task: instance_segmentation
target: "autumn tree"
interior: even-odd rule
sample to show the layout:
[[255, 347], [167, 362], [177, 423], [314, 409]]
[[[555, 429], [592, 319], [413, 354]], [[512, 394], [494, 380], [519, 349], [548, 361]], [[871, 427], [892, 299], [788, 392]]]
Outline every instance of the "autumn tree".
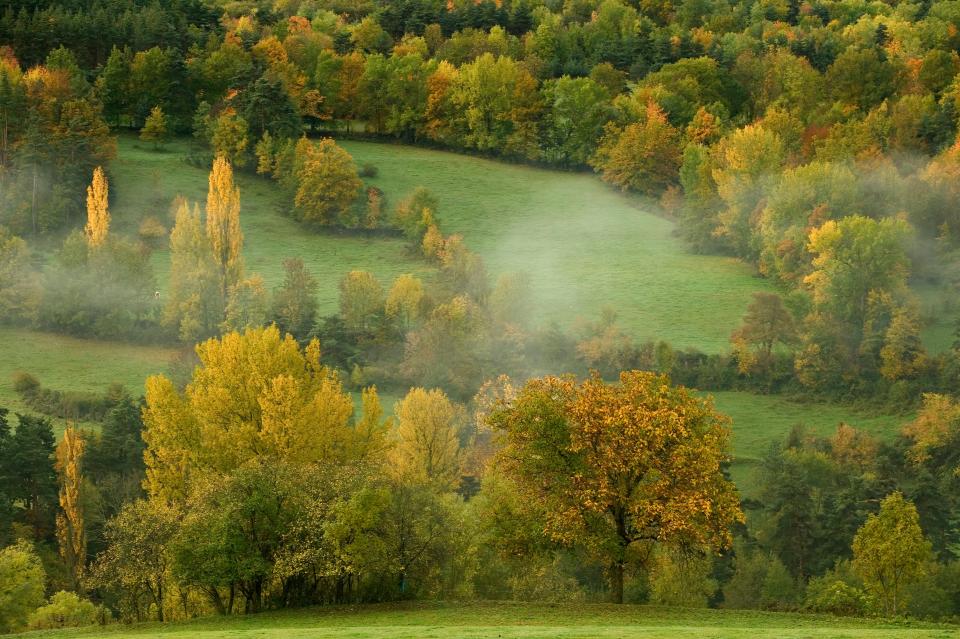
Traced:
[[905, 242], [910, 234], [910, 225], [902, 219], [888, 218], [879, 221], [854, 214], [837, 221], [830, 220], [810, 232], [808, 249], [813, 255], [813, 272], [803, 280], [813, 294], [814, 302], [843, 322], [848, 323], [856, 330], [861, 330], [867, 313], [868, 301], [872, 292], [884, 292], [896, 295], [904, 289], [909, 271], [909, 262], [905, 249]]
[[108, 234], [110, 222], [110, 215], [108, 209], [108, 183], [101, 166], [94, 170], [92, 184], [87, 189], [87, 223], [84, 229], [90, 248], [100, 248], [106, 240]]
[[870, 515], [853, 540], [853, 565], [858, 574], [864, 581], [866, 587], [880, 598], [883, 614], [893, 617], [901, 612], [905, 604], [904, 589], [922, 577], [932, 556], [930, 542], [926, 539], [920, 526], [918, 513], [914, 505], [905, 499], [901, 493], [897, 492], [886, 497], [881, 504], [879, 513]]
[[420, 280], [411, 274], [405, 274], [398, 277], [394, 282], [387, 296], [385, 304], [385, 311], [387, 316], [398, 321], [405, 328], [410, 326], [419, 319], [422, 313], [422, 306], [424, 299], [424, 293], [423, 286]]
[[166, 142], [169, 138], [168, 123], [168, 119], [160, 106], [154, 106], [146, 120], [145, 124], [140, 133], [140, 140], [147, 142], [152, 142], [155, 149]]
[[260, 327], [266, 323], [268, 315], [268, 295], [263, 278], [259, 275], [255, 274], [238, 282], [230, 288], [225, 309], [224, 320], [220, 327], [224, 332], [235, 331], [241, 331], [250, 328]]
[[84, 575], [86, 560], [86, 533], [83, 508], [81, 502], [81, 491], [84, 477], [82, 470], [85, 442], [81, 432], [69, 425], [56, 449], [56, 468], [60, 482], [59, 499], [61, 511], [56, 518], [57, 536], [61, 554], [73, 581], [74, 587], [78, 586]]
[[311, 146], [302, 165], [297, 171], [297, 187], [294, 200], [296, 217], [301, 221], [325, 225], [333, 225], [340, 221], [340, 216], [347, 211], [356, 198], [362, 183], [358, 176], [356, 167], [351, 156], [331, 139], [326, 138]]
[[920, 335], [921, 324], [918, 311], [914, 308], [907, 306], [895, 310], [884, 338], [884, 343], [880, 351], [880, 372], [883, 377], [892, 381], [915, 378], [922, 371], [928, 360]]
[[221, 294], [225, 301], [231, 287], [236, 285], [243, 277], [243, 260], [242, 253], [243, 237], [240, 225], [240, 197], [239, 190], [234, 184], [231, 164], [222, 156], [218, 156], [215, 160], [208, 180], [209, 186], [206, 204], [206, 232], [211, 246], [213, 259], [219, 273]]
[[341, 279], [339, 286], [340, 293], [339, 298], [340, 314], [347, 326], [355, 330], [363, 330], [369, 326], [373, 317], [384, 310], [384, 292], [382, 286], [373, 274], [366, 271], [351, 271]]
[[201, 213], [196, 203], [192, 208], [185, 200], [180, 200], [176, 215], [176, 221], [170, 236], [170, 258], [171, 262], [170, 283], [161, 323], [174, 330], [182, 341], [191, 342], [213, 335], [224, 317], [225, 303], [218, 269], [214, 259], [209, 238], [204, 230]]
[[398, 422], [397, 433], [398, 441], [393, 453], [393, 466], [399, 477], [409, 482], [430, 484], [439, 489], [448, 490], [456, 487], [460, 478], [460, 461], [459, 422], [462, 418], [461, 411], [450, 401], [442, 390], [436, 389], [428, 391], [422, 388], [414, 388], [396, 405], [395, 412]]
[[544, 532], [556, 542], [587, 548], [607, 563], [613, 600], [622, 603], [624, 571], [642, 547], [655, 543], [704, 548], [723, 548], [731, 543], [730, 525], [743, 520], [734, 486], [724, 478], [720, 465], [728, 458], [729, 419], [715, 412], [710, 401], [697, 398], [683, 387], [673, 387], [666, 376], [634, 371], [621, 373], [618, 384], [607, 384], [596, 375], [579, 384], [571, 377], [546, 377], [529, 381], [512, 401], [503, 403], [489, 416], [489, 422], [502, 433], [504, 446], [497, 461], [527, 499], [544, 505]]
[[[774, 347], [777, 343], [787, 346], [794, 344], [798, 338], [794, 319], [784, 306], [779, 294], [757, 292], [753, 297], [741, 326], [732, 333], [731, 340], [738, 349], [756, 349], [756, 361], [769, 364]], [[747, 364], [753, 363], [749, 353], [745, 352], [741, 354], [741, 369]], [[745, 366], [748, 370], [752, 366]]]
[[282, 285], [274, 291], [270, 316], [282, 331], [290, 333], [299, 338], [305, 337], [313, 327], [316, 321], [318, 305], [316, 299], [317, 281], [306, 268], [301, 258], [290, 258], [283, 261], [285, 276]]
[[166, 598], [166, 586], [169, 580], [170, 560], [168, 548], [181, 518], [180, 512], [158, 500], [141, 500], [125, 504], [118, 514], [107, 522], [104, 533], [107, 550], [98, 556], [91, 569], [91, 582], [115, 594], [120, 598], [126, 615], [133, 613], [133, 620], [141, 621], [148, 617], [146, 613], [153, 609], [158, 621], [163, 621]]
[[211, 473], [228, 473], [250, 460], [263, 456], [299, 464], [343, 458], [350, 442], [349, 419], [353, 411], [352, 402], [333, 372], [320, 364], [319, 342], [313, 340], [304, 351], [290, 335], [283, 337], [275, 326], [231, 333], [196, 346], [200, 363], [184, 393], [179, 392], [171, 380], [162, 375], [149, 377], [146, 384], [146, 405], [144, 409], [144, 431], [147, 489], [152, 498], [181, 502], [190, 491], [193, 481]]
[[246, 165], [249, 142], [248, 126], [246, 121], [232, 110], [227, 110], [214, 120], [211, 125], [210, 144], [215, 155], [226, 159], [231, 164], [241, 168]]
[[676, 182], [680, 161], [680, 136], [678, 131], [670, 125], [663, 111], [652, 101], [648, 105], [643, 120], [629, 125], [621, 130], [613, 124], [609, 125], [592, 162], [595, 169], [600, 172], [603, 180], [626, 190], [634, 190], [651, 195], [658, 195], [662, 190]]

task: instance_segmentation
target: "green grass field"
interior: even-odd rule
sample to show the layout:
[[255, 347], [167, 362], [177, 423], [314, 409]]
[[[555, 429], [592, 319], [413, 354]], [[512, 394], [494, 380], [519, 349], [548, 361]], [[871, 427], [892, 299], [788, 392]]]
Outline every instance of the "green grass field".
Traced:
[[[578, 317], [596, 317], [605, 304], [619, 311], [622, 324], [640, 339], [665, 339], [680, 347], [695, 347], [714, 352], [727, 348], [730, 331], [738, 324], [753, 292], [767, 287], [746, 265], [729, 258], [693, 255], [673, 234], [673, 223], [642, 210], [639, 201], [617, 193], [592, 175], [543, 170], [450, 153], [393, 145], [348, 141], [343, 144], [359, 164], [375, 164], [380, 174], [369, 182], [385, 190], [389, 207], [419, 186], [426, 186], [439, 198], [441, 226], [446, 233], [463, 233], [468, 245], [484, 256], [492, 275], [508, 272], [527, 272], [533, 284], [536, 322], [555, 320], [567, 327]], [[324, 313], [335, 310], [338, 280], [349, 270], [371, 270], [387, 285], [396, 275], [407, 272], [429, 276], [431, 269], [408, 254], [401, 239], [311, 233], [281, 214], [278, 188], [265, 179], [241, 174], [237, 179], [241, 197], [247, 271], [260, 273], [272, 287], [282, 279], [281, 259], [302, 256], [320, 283], [319, 299]], [[129, 135], [119, 137], [119, 158], [111, 165], [112, 212], [116, 227], [133, 232], [143, 215], [154, 214], [169, 223], [168, 206], [177, 193], [202, 202], [206, 196], [206, 171], [183, 163], [186, 142], [171, 143], [165, 152], [154, 152]], [[154, 263], [162, 291], [169, 267], [168, 254], [163, 250], [156, 252]]]
[[[533, 277], [543, 320], [593, 314], [606, 302], [619, 309], [623, 321], [639, 338], [656, 337], [713, 350], [725, 349], [730, 329], [737, 324], [753, 290], [763, 286], [743, 265], [721, 258], [691, 255], [671, 234], [672, 224], [639, 209], [638, 202], [614, 192], [593, 176], [541, 170], [436, 151], [374, 143], [344, 142], [359, 164], [372, 163], [380, 170], [375, 181], [393, 202], [419, 185], [425, 185], [441, 198], [441, 217], [447, 231], [463, 232], [469, 244], [485, 255], [494, 272], [525, 270]], [[431, 276], [431, 269], [407, 254], [402, 240], [310, 233], [279, 213], [279, 194], [272, 181], [240, 174], [243, 228], [248, 271], [261, 272], [272, 286], [282, 279], [282, 258], [301, 255], [319, 280], [323, 312], [335, 310], [338, 280], [350, 269], [371, 269], [385, 282], [402, 272]], [[115, 381], [139, 395], [146, 375], [165, 371], [176, 350], [78, 339], [28, 331], [0, 329], [0, 405], [23, 411], [24, 407], [12, 390], [11, 377], [16, 370], [27, 370], [52, 389], [102, 392]], [[175, 142], [164, 153], [142, 148], [135, 137], [120, 136], [120, 158], [111, 166], [114, 228], [133, 234], [144, 215], [155, 215], [168, 222], [169, 203], [177, 193], [202, 202], [206, 195], [206, 172], [183, 162], [186, 142]], [[746, 480], [750, 464], [763, 456], [772, 441], [781, 441], [793, 424], [802, 423], [819, 433], [829, 433], [841, 420], [884, 436], [894, 432], [903, 418], [864, 416], [838, 406], [798, 404], [781, 398], [740, 393], [717, 393], [717, 406], [734, 418], [734, 452], [739, 462], [734, 475]], [[167, 279], [170, 256], [165, 250], [156, 252], [154, 262], [161, 287]], [[388, 413], [398, 397], [396, 393], [381, 398]]]
[[755, 484], [754, 474], [758, 463], [770, 449], [771, 444], [783, 442], [793, 426], [801, 424], [811, 432], [823, 436], [828, 436], [836, 430], [837, 425], [843, 422], [887, 441], [895, 436], [903, 424], [911, 419], [912, 415], [876, 415], [866, 414], [844, 406], [820, 403], [800, 403], [777, 396], [759, 395], [743, 392], [716, 392], [711, 394], [714, 398], [716, 408], [733, 419], [733, 430], [732, 446], [734, 457], [731, 474], [742, 494], [752, 497]]
[[805, 615], [736, 611], [674, 609], [646, 606], [587, 604], [452, 603], [447, 604], [411, 603], [344, 608], [315, 609], [232, 618], [208, 618], [164, 625], [114, 626], [84, 630], [32, 633], [19, 636], [53, 638], [98, 636], [116, 639], [159, 637], [170, 639], [202, 638], [207, 639], [322, 639], [335, 638], [368, 639], [574, 639], [596, 638], [639, 639], [873, 639], [913, 638], [946, 639], [960, 636], [957, 626], [911, 623], [894, 623]]
[[[80, 339], [48, 333], [18, 329], [0, 328], [0, 405], [19, 412], [30, 412], [13, 389], [13, 376], [18, 371], [25, 371], [37, 377], [44, 386], [58, 390], [83, 391], [103, 393], [111, 383], [121, 383], [134, 396], [142, 395], [144, 380], [148, 375], [165, 371], [175, 354], [175, 349], [159, 347], [130, 345], [104, 341]], [[54, 420], [59, 433], [64, 428], [63, 420]]]

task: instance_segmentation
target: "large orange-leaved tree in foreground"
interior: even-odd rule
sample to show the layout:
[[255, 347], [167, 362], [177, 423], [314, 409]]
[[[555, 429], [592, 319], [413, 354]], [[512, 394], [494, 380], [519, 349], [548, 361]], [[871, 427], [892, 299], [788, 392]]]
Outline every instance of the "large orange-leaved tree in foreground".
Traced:
[[721, 464], [728, 458], [729, 420], [715, 411], [710, 401], [698, 398], [685, 388], [672, 386], [666, 376], [634, 371], [621, 373], [619, 383], [609, 385], [596, 375], [579, 384], [573, 377], [547, 377], [529, 381], [514, 399], [502, 403], [487, 419], [503, 437], [497, 464], [510, 476], [529, 504], [537, 504], [543, 518], [543, 532], [556, 543], [585, 547], [608, 565], [613, 600], [622, 604], [625, 567], [635, 551], [656, 543], [703, 549], [722, 549], [731, 543], [730, 525], [743, 519], [735, 486], [722, 475]]

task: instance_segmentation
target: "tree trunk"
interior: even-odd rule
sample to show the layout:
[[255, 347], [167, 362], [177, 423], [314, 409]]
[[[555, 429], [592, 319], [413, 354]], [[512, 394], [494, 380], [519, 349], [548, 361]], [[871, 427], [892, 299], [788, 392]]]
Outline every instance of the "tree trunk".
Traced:
[[617, 558], [612, 564], [610, 568], [611, 601], [618, 604], [622, 604], [624, 600], [624, 580], [625, 564], [622, 558]]

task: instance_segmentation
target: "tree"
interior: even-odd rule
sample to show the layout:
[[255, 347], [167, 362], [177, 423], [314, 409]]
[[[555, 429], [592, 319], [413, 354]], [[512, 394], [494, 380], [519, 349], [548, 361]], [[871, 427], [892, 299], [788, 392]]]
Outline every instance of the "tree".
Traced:
[[120, 596], [126, 610], [133, 610], [136, 620], [141, 620], [152, 604], [158, 621], [164, 620], [165, 587], [169, 574], [169, 554], [167, 550], [182, 516], [177, 510], [166, 505], [160, 500], [138, 500], [125, 505], [117, 515], [107, 522], [104, 533], [107, 544], [106, 551], [99, 555], [91, 571], [92, 582]]
[[108, 210], [108, 182], [101, 167], [97, 167], [94, 171], [91, 185], [87, 187], [87, 223], [84, 230], [90, 247], [95, 249], [101, 247], [106, 240], [109, 231], [110, 217]]
[[339, 286], [340, 293], [339, 300], [340, 315], [349, 328], [356, 330], [363, 330], [369, 327], [372, 317], [384, 310], [384, 292], [382, 286], [373, 274], [366, 271], [351, 271], [341, 279]]
[[69, 425], [56, 449], [56, 467], [60, 483], [59, 499], [61, 510], [56, 519], [57, 535], [61, 554], [73, 581], [74, 588], [78, 587], [84, 575], [86, 560], [86, 533], [83, 508], [81, 502], [81, 490], [83, 482], [82, 463], [85, 445], [83, 435], [75, 428]]
[[398, 277], [394, 282], [387, 296], [385, 307], [386, 316], [399, 321], [402, 327], [408, 328], [421, 317], [422, 309], [422, 304], [424, 296], [423, 286], [420, 280], [411, 274], [405, 274]]
[[229, 161], [222, 156], [218, 156], [214, 161], [208, 182], [209, 186], [206, 204], [206, 230], [212, 252], [213, 259], [219, 274], [222, 299], [226, 300], [231, 287], [239, 283], [243, 276], [243, 260], [242, 253], [243, 237], [240, 225], [240, 194], [233, 181], [233, 172]]
[[883, 377], [892, 381], [914, 378], [922, 371], [927, 362], [927, 358], [920, 334], [920, 319], [916, 309], [909, 307], [902, 307], [895, 311], [884, 337], [884, 344], [880, 351], [880, 372]]
[[210, 339], [196, 347], [200, 362], [183, 394], [179, 392], [171, 380], [162, 375], [149, 377], [146, 384], [146, 405], [143, 412], [147, 490], [152, 498], [182, 504], [195, 482], [214, 474], [226, 474], [257, 458], [272, 458], [296, 465], [344, 459], [350, 449], [351, 433], [348, 421], [353, 411], [352, 400], [343, 390], [334, 372], [321, 365], [319, 344], [315, 339], [303, 351], [289, 334], [283, 337], [275, 326], [225, 334], [221, 339]]
[[231, 287], [228, 293], [223, 322], [220, 327], [224, 332], [237, 331], [263, 326], [266, 322], [268, 311], [268, 295], [261, 276], [255, 274], [250, 277], [242, 280]]
[[294, 201], [296, 217], [301, 221], [314, 223], [326, 226], [336, 224], [340, 216], [347, 211], [356, 198], [362, 184], [351, 156], [331, 139], [325, 138], [315, 145], [311, 145], [302, 166], [297, 173], [297, 188]]
[[52, 529], [57, 492], [57, 479], [53, 461], [55, 440], [50, 420], [46, 418], [17, 414], [18, 424], [10, 441], [6, 472], [8, 483], [8, 496], [22, 504], [26, 521], [32, 527], [35, 539], [43, 539]]
[[226, 300], [224, 300], [220, 274], [214, 259], [210, 240], [204, 230], [198, 205], [194, 204], [192, 211], [186, 200], [181, 200], [177, 208], [175, 224], [170, 236], [170, 252], [171, 266], [169, 291], [162, 318], [162, 324], [175, 329], [180, 339], [185, 342], [193, 342], [215, 334], [224, 317]]
[[904, 245], [910, 233], [910, 225], [902, 219], [887, 218], [880, 221], [854, 214], [837, 221], [830, 220], [810, 232], [808, 249], [813, 255], [813, 272], [804, 279], [805, 284], [811, 289], [815, 303], [831, 312], [836, 318], [860, 331], [866, 318], [868, 303], [871, 292], [885, 292], [896, 296], [905, 288], [909, 265]]
[[44, 603], [44, 593], [46, 577], [41, 561], [31, 545], [25, 541], [20, 541], [16, 544], [0, 550], [0, 631], [11, 632], [21, 629], [25, 624], [29, 614]]
[[596, 375], [579, 384], [571, 377], [546, 377], [529, 381], [512, 401], [502, 403], [487, 419], [504, 437], [504, 446], [497, 459], [502, 469], [512, 477], [526, 499], [543, 504], [545, 515], [544, 532], [556, 542], [584, 547], [603, 559], [608, 567], [613, 601], [623, 603], [623, 576], [628, 561], [641, 546], [656, 543], [718, 549], [731, 544], [730, 525], [743, 519], [734, 486], [722, 475], [721, 464], [727, 459], [728, 419], [715, 412], [710, 401], [699, 399], [682, 387], [673, 387], [666, 376], [634, 371], [621, 373], [618, 384], [607, 384]]
[[39, 275], [34, 269], [31, 254], [24, 240], [8, 233], [4, 228], [0, 226], [0, 315], [6, 322], [29, 322], [35, 319], [42, 293]]
[[544, 159], [550, 162], [570, 166], [585, 166], [596, 150], [597, 141], [602, 137], [604, 124], [612, 118], [612, 106], [608, 89], [589, 78], [572, 78], [565, 76], [545, 83], [543, 93], [548, 111], [544, 124]]
[[168, 123], [168, 118], [164, 113], [160, 106], [154, 106], [146, 120], [145, 124], [140, 133], [140, 139], [145, 142], [152, 142], [155, 149], [166, 142], [169, 138]]
[[315, 324], [318, 306], [316, 298], [317, 281], [306, 268], [301, 258], [289, 258], [282, 261], [285, 274], [283, 285], [274, 291], [270, 317], [277, 324], [281, 331], [290, 333], [301, 340], [310, 332]]
[[[732, 333], [731, 340], [736, 346], [755, 347], [758, 351], [757, 359], [769, 365], [774, 346], [778, 343], [789, 346], [796, 343], [797, 333], [794, 319], [784, 306], [780, 295], [759, 292], [754, 294], [741, 326]], [[741, 357], [741, 369], [746, 361]]]
[[650, 195], [658, 195], [662, 190], [676, 182], [680, 163], [680, 136], [678, 131], [670, 125], [663, 111], [652, 101], [648, 104], [644, 121], [631, 124], [621, 130], [613, 124], [609, 125], [592, 162], [594, 169], [600, 172], [602, 179], [624, 190], [635, 190]]
[[210, 144], [215, 155], [224, 157], [232, 164], [240, 168], [246, 165], [247, 159], [247, 150], [249, 143], [249, 134], [247, 122], [232, 110], [228, 109], [219, 116], [212, 124], [211, 131]]
[[448, 490], [456, 487], [460, 479], [460, 445], [458, 433], [458, 421], [463, 418], [458, 409], [441, 390], [435, 389], [428, 391], [422, 388], [413, 388], [396, 406], [395, 411], [398, 421], [397, 433], [399, 440], [393, 452], [393, 465], [398, 475], [403, 481], [431, 485], [440, 490]]
[[925, 573], [927, 563], [932, 559], [930, 542], [924, 537], [915, 505], [904, 499], [902, 493], [896, 492], [887, 496], [881, 504], [879, 513], [870, 515], [853, 539], [853, 566], [857, 573], [864, 581], [866, 587], [880, 598], [885, 616], [895, 616], [901, 612], [905, 604], [903, 593], [905, 588], [920, 579]]

